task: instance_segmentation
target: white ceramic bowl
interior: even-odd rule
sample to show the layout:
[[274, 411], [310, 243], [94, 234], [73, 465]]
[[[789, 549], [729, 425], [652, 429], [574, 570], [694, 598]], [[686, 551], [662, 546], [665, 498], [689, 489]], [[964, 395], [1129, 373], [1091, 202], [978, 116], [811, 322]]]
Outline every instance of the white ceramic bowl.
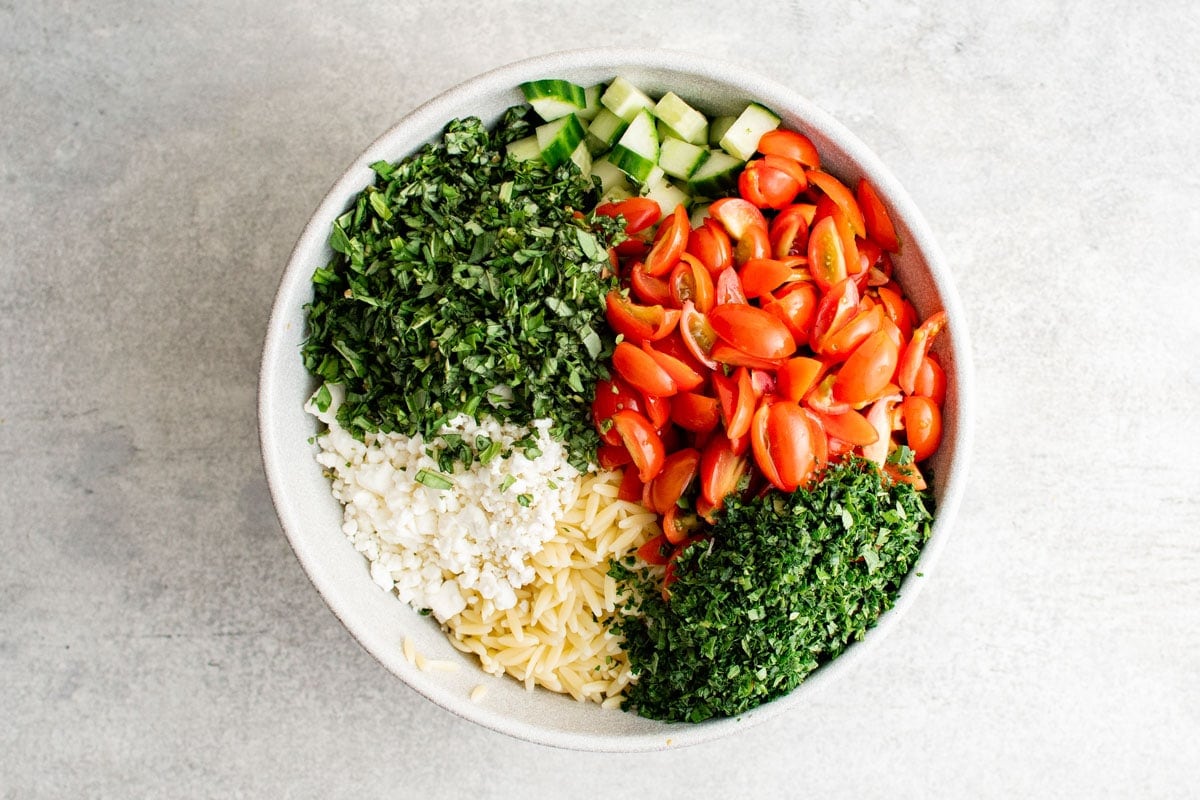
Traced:
[[[425, 103], [381, 136], [345, 171], [321, 203], [301, 235], [282, 278], [269, 324], [261, 366], [259, 402], [260, 437], [265, 469], [280, 522], [305, 570], [333, 611], [364, 648], [413, 689], [448, 710], [494, 730], [548, 745], [596, 751], [641, 751], [691, 744], [726, 735], [805, 703], [824, 685], [850, 671], [847, 681], [866, 677], [850, 668], [895, 625], [924, 582], [931, 580], [933, 562], [947, 538], [965, 483], [971, 425], [971, 372], [965, 322], [949, 271], [921, 214], [888, 170], [856, 137], [793, 90], [740, 68], [681, 53], [626, 49], [602, 49], [559, 53], [522, 61], [481, 75]], [[493, 679], [449, 644], [436, 624], [378, 588], [369, 577], [367, 563], [340, 532], [341, 512], [309, 444], [318, 424], [301, 407], [315, 387], [298, 354], [306, 329], [303, 305], [312, 298], [310, 275], [332, 257], [328, 239], [331, 223], [374, 178], [368, 165], [380, 159], [398, 160], [439, 135], [448, 120], [475, 114], [491, 124], [510, 106], [522, 102], [518, 84], [535, 78], [565, 78], [586, 86], [620, 75], [652, 94], [672, 90], [711, 115], [735, 113], [753, 99], [781, 113], [784, 125], [808, 134], [821, 152], [824, 166], [852, 186], [861, 175], [871, 179], [890, 211], [904, 245], [896, 266], [900, 281], [922, 316], [943, 307], [950, 320], [936, 347], [949, 375], [942, 446], [933, 464], [936, 515], [932, 536], [902, 589], [899, 601], [866, 638], [817, 671], [789, 695], [739, 717], [694, 724], [666, 724], [583, 703], [541, 689], [528, 693], [518, 681]], [[457, 661], [463, 667], [455, 672], [421, 672], [401, 652], [407, 636], [426, 657]], [[481, 702], [470, 701], [471, 689], [483, 681], [490, 687]]]

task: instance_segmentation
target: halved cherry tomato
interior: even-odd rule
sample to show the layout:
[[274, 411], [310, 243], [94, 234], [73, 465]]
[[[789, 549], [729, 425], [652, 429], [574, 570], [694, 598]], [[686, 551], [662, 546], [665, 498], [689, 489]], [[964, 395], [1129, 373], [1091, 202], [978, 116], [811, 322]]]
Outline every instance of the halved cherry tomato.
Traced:
[[718, 275], [716, 283], [716, 296], [715, 305], [732, 304], [747, 304], [747, 299], [739, 277], [733, 267], [728, 267]]
[[675, 551], [674, 545], [667, 538], [665, 534], [658, 534], [641, 545], [636, 552], [636, 556], [647, 564], [657, 566], [668, 566]]
[[768, 228], [766, 220], [761, 211], [748, 201], [741, 198], [722, 198], [712, 203], [709, 207], [709, 214], [723, 225], [725, 230], [734, 241], [738, 241], [745, 237], [751, 228], [760, 228], [765, 232]]
[[769, 406], [766, 422], [770, 454], [777, 470], [777, 477], [787, 492], [808, 483], [817, 467], [817, 461], [812, 427], [803, 409], [793, 401], [781, 400]]
[[712, 374], [712, 381], [726, 435], [731, 440], [744, 436], [748, 430], [754, 410], [755, 398], [750, 374], [745, 367], [739, 367], [728, 377], [719, 371]]
[[637, 342], [661, 339], [670, 334], [679, 322], [680, 310], [665, 308], [661, 305], [642, 305], [636, 304], [618, 290], [611, 290], [606, 297], [606, 319], [612, 328], [627, 339]]
[[825, 414], [839, 414], [851, 410], [850, 404], [834, 398], [833, 389], [838, 374], [834, 373], [823, 376], [804, 397], [804, 404], [815, 411]]
[[814, 224], [809, 236], [807, 252], [810, 273], [817, 284], [823, 291], [828, 291], [847, 277], [847, 271], [843, 243], [835, 222], [831, 217], [825, 217]]
[[713, 276], [733, 264], [733, 249], [729, 236], [719, 221], [707, 216], [702, 225], [691, 232], [686, 251], [700, 260]]
[[682, 307], [683, 303], [690, 299], [698, 310], [707, 313], [715, 303], [715, 286], [711, 275], [706, 267], [696, 257], [684, 252], [670, 275], [668, 282], [672, 298], [677, 306]]
[[794, 491], [796, 487], [785, 484], [781, 480], [772, 451], [770, 438], [768, 434], [770, 402], [764, 402], [757, 408], [752, 419], [751, 428], [751, 436], [752, 450], [757, 467], [770, 484], [783, 491]]
[[643, 262], [635, 261], [629, 271], [631, 292], [639, 301], [648, 305], [660, 305], [669, 308], [675, 304], [671, 296], [669, 283], [663, 278], [651, 276], [647, 273]]
[[831, 331], [818, 342], [818, 352], [824, 357], [833, 361], [840, 361], [847, 358], [859, 344], [872, 334], [880, 330], [885, 316], [882, 308], [877, 304], [869, 308], [861, 310], [841, 327]]
[[856, 195], [857, 201], [862, 212], [867, 236], [885, 250], [895, 252], [899, 251], [899, 243], [894, 226], [886, 209], [874, 188], [866, 179], [862, 177], [857, 186]]
[[784, 397], [795, 402], [800, 402], [817, 381], [826, 369], [826, 365], [818, 360], [803, 356], [799, 356], [789, 359], [781, 364], [776, 374], [778, 392]]
[[785, 261], [774, 259], [752, 259], [744, 263], [740, 269], [739, 275], [743, 289], [747, 297], [759, 297], [778, 288], [790, 279], [793, 275], [792, 267]]
[[733, 250], [734, 263], [739, 266], [750, 260], [768, 258], [771, 254], [771, 244], [768, 231], [765, 225], [760, 227], [756, 226], [749, 228], [743, 236], [737, 240]]
[[[676, 391], [690, 391], [700, 386], [704, 381], [704, 375], [694, 369], [684, 361], [654, 347], [648, 342], [643, 342], [642, 348], [670, 377], [676, 387]], [[665, 394], [658, 392], [658, 396], [667, 396], [676, 392]]]
[[[686, 544], [693, 533], [697, 531], [700, 524], [699, 516], [694, 511], [685, 511], [676, 505], [671, 505], [663, 514], [661, 521], [663, 533], [667, 540], [677, 546], [672, 558], [679, 553]], [[670, 562], [669, 567], [674, 564]]]
[[937, 450], [942, 435], [942, 422], [940, 409], [930, 398], [917, 395], [912, 395], [905, 398], [902, 405], [905, 432], [908, 446], [914, 453], [914, 460], [918, 462], [925, 460]]
[[897, 372], [897, 383], [906, 394], [913, 394], [917, 373], [932, 341], [945, 325], [948, 319], [944, 311], [939, 311], [929, 317], [913, 332], [912, 337], [901, 358]]
[[817, 308], [817, 290], [813, 284], [804, 282], [788, 288], [787, 293], [780, 296], [775, 300], [764, 303], [762, 308], [782, 321], [797, 342], [805, 342], [809, 341]]
[[768, 155], [776, 155], [795, 160], [807, 167], [815, 169], [819, 168], [820, 162], [818, 151], [810, 139], [806, 136], [797, 132], [784, 129], [776, 129], [765, 133], [760, 137], [757, 147], [758, 152]]
[[665, 397], [677, 393], [679, 388], [671, 374], [648, 353], [630, 342], [622, 341], [617, 344], [612, 359], [614, 370], [631, 385], [649, 395]]
[[775, 395], [777, 388], [777, 383], [774, 370], [761, 369], [749, 367], [752, 388], [755, 401], [757, 402], [767, 395]]
[[889, 318], [898, 328], [905, 343], [910, 339], [915, 322], [915, 311], [892, 282], [876, 287], [876, 292]]
[[886, 330], [879, 330], [869, 336], [857, 346], [838, 372], [833, 391], [835, 398], [855, 406], [871, 401], [882, 393], [895, 373], [899, 356], [898, 348]]
[[893, 393], [882, 397], [873, 403], [867, 414], [867, 420], [876, 431], [879, 437], [877, 441], [863, 448], [863, 457], [881, 466], [885, 464], [889, 451], [893, 426], [894, 409], [900, 404], [902, 399], [899, 393]]
[[675, 506], [697, 474], [700, 460], [700, 452], [693, 448], [686, 448], [672, 453], [666, 457], [659, 473], [652, 481], [647, 484], [643, 495], [644, 505], [656, 513], [663, 514]]
[[671, 398], [671, 421], [683, 429], [698, 433], [704, 433], [714, 430], [720, 421], [720, 408], [716, 398], [692, 392], [681, 392]]
[[814, 351], [819, 351], [824, 340], [830, 333], [838, 330], [856, 314], [860, 301], [859, 291], [853, 280], [845, 278], [824, 295], [817, 306], [809, 341]]
[[751, 369], [772, 371], [776, 370], [781, 362], [781, 359], [766, 359], [751, 355], [728, 343], [719, 340], [714, 345], [711, 352], [712, 357], [717, 363], [735, 367], [746, 367]]
[[642, 412], [660, 434], [664, 436], [664, 444], [666, 444], [666, 438], [668, 434], [664, 431], [670, 418], [671, 399], [666, 397], [641, 393], [643, 408]]
[[602, 469], [613, 470], [631, 463], [633, 458], [623, 443], [617, 444], [611, 444], [603, 443], [597, 449], [597, 462]]
[[866, 230], [863, 215], [852, 193], [842, 182], [830, 174], [817, 170], [810, 170], [806, 173], [810, 184], [814, 184], [838, 206], [846, 216], [856, 235], [866, 237]]
[[866, 446], [872, 444], [878, 440], [879, 434], [868, 420], [860, 413], [852, 409], [840, 414], [817, 414], [828, 436], [852, 446]]
[[654, 244], [646, 258], [645, 265], [646, 272], [651, 276], [658, 277], [669, 274], [684, 251], [690, 234], [690, 223], [686, 209], [681, 205], [676, 207], [671, 217], [661, 222]]
[[679, 330], [684, 343], [687, 348], [697, 360], [713, 371], [718, 367], [716, 362], [711, 355], [712, 348], [717, 341], [717, 336], [708, 321], [706, 315], [696, 309], [690, 301], [684, 301]]
[[661, 209], [657, 201], [647, 197], [631, 197], [620, 201], [601, 204], [596, 207], [595, 214], [612, 217], [622, 216], [625, 221], [625, 232], [628, 237], [648, 228], [660, 220], [662, 214]]
[[779, 359], [789, 357], [796, 350], [796, 342], [788, 328], [780, 319], [758, 307], [741, 304], [716, 305], [708, 316], [709, 322], [719, 337], [743, 352], [762, 359]]
[[860, 267], [854, 272], [868, 272], [876, 265], [883, 254], [882, 248], [873, 239], [856, 239], [856, 246]]
[[638, 468], [638, 477], [644, 483], [648, 482], [658, 475], [665, 460], [665, 450], [661, 437], [645, 416], [635, 411], [626, 409], [617, 412], [613, 417], [614, 425], [634, 463]]
[[769, 238], [773, 257], [781, 259], [793, 255], [807, 255], [807, 245], [809, 238], [809, 232], [816, 206], [809, 204], [794, 204], [781, 209], [771, 222], [769, 230]]
[[622, 478], [618, 491], [618, 499], [627, 500], [633, 502], [640, 502], [642, 499], [644, 485], [638, 476], [638, 471], [637, 466], [631, 463], [623, 468]]
[[697, 502], [697, 511], [703, 513], [720, 508], [728, 495], [737, 490], [738, 484], [750, 465], [746, 457], [735, 454], [734, 445], [726, 436], [714, 436], [702, 451], [700, 465], [700, 477], [701, 497], [708, 504], [708, 508], [702, 508], [701, 504]]
[[621, 441], [618, 434], [612, 429], [611, 418], [618, 411], [626, 408], [640, 412], [644, 410], [641, 396], [620, 377], [615, 375], [610, 379], [597, 381], [592, 408], [593, 422], [602, 440], [607, 444], [620, 445]]
[[765, 159], [751, 159], [744, 167], [738, 179], [739, 195], [759, 208], [779, 209], [792, 202], [798, 193], [807, 187], [807, 181], [801, 172], [802, 180], [798, 180], [789, 170], [780, 167], [778, 163], [770, 163]]
[[944, 401], [947, 384], [946, 374], [938, 362], [933, 358], [931, 354], [927, 354], [923, 360], [915, 378], [913, 386], [913, 394], [928, 397], [940, 406]]

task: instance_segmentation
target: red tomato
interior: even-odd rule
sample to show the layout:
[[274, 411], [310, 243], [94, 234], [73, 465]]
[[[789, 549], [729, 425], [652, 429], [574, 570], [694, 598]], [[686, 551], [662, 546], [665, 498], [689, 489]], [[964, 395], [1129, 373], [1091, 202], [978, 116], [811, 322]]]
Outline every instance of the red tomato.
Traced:
[[716, 296], [715, 301], [716, 305], [731, 304], [746, 304], [747, 300], [739, 276], [732, 266], [724, 270], [718, 275], [716, 283]]
[[837, 228], [836, 222], [830, 217], [825, 217], [814, 224], [808, 239], [807, 256], [809, 264], [809, 269], [813, 279], [822, 290], [826, 292], [846, 278], [847, 272], [843, 242]]
[[664, 514], [676, 504], [698, 472], [700, 457], [699, 451], [693, 448], [685, 448], [667, 456], [658, 475], [646, 487], [643, 497], [644, 505], [656, 513]]
[[709, 322], [719, 337], [749, 355], [764, 359], [781, 359], [792, 355], [796, 348], [795, 338], [781, 320], [760, 308], [742, 304], [717, 305], [708, 316]]
[[624, 200], [602, 204], [596, 208], [596, 214], [612, 217], [622, 216], [625, 221], [625, 232], [628, 237], [648, 228], [659, 221], [662, 215], [659, 204], [651, 198], [643, 197], [631, 197]]
[[885, 390], [896, 370], [899, 356], [897, 346], [886, 331], [880, 330], [869, 336], [856, 347], [839, 371], [833, 389], [834, 398], [856, 406], [868, 402], [878, 397]]
[[913, 332], [912, 337], [901, 358], [897, 373], [897, 382], [905, 394], [913, 394], [916, 377], [933, 338], [940, 332], [947, 322], [945, 311], [939, 311], [929, 317]]
[[780, 210], [771, 223], [769, 230], [769, 239], [773, 256], [780, 259], [795, 255], [807, 256], [807, 245], [815, 207], [810, 204], [792, 204]]
[[630, 270], [630, 287], [633, 295], [640, 301], [648, 305], [659, 305], [670, 308], [675, 302], [671, 296], [669, 284], [666, 279], [650, 276], [646, 271], [643, 263], [635, 261]]
[[784, 129], [777, 129], [764, 133], [760, 138], [757, 146], [758, 152], [768, 155], [780, 156], [794, 160], [812, 169], [819, 168], [820, 164], [818, 151], [809, 138], [797, 132]]
[[808, 170], [807, 176], [810, 183], [815, 185], [838, 206], [846, 216], [855, 234], [859, 236], [867, 236], [863, 215], [852, 193], [841, 181], [829, 174], [818, 170]]
[[807, 483], [818, 467], [812, 427], [803, 409], [794, 402], [782, 400], [769, 405], [766, 423], [770, 454], [777, 470], [777, 477], [788, 492]]
[[740, 198], [722, 198], [712, 203], [709, 207], [709, 214], [721, 224], [733, 240], [738, 241], [745, 237], [751, 228], [760, 228], [765, 232], [767, 228], [766, 220], [761, 211], [748, 201]]
[[[700, 468], [700, 478], [701, 496], [712, 511], [723, 506], [725, 498], [736, 490], [749, 465], [746, 457], [735, 454], [734, 445], [726, 436], [714, 436], [705, 447], [701, 455]], [[701, 512], [701, 504], [697, 502], [697, 510]]]
[[771, 245], [768, 230], [765, 226], [753, 226], [746, 231], [744, 236], [737, 240], [734, 250], [734, 263], [740, 266], [752, 259], [764, 259], [771, 256]]
[[873, 403], [867, 414], [867, 420], [875, 429], [878, 435], [877, 441], [863, 448], [863, 457], [881, 466], [885, 464], [889, 451], [889, 446], [892, 440], [893, 420], [894, 409], [899, 405], [902, 399], [898, 393], [893, 393], [882, 397]]
[[904, 426], [908, 447], [913, 451], [915, 461], [919, 462], [929, 458], [937, 449], [942, 435], [942, 420], [939, 408], [929, 397], [913, 395], [904, 399], [902, 406]]
[[751, 436], [752, 450], [757, 467], [770, 484], [783, 491], [794, 491], [796, 487], [783, 483], [779, 475], [778, 468], [775, 463], [768, 432], [769, 428], [769, 416], [770, 402], [764, 402], [756, 410], [751, 423]]
[[947, 380], [945, 373], [939, 363], [933, 358], [931, 354], [927, 354], [923, 360], [915, 378], [913, 388], [913, 394], [927, 397], [933, 400], [940, 407], [944, 401], [946, 392]]
[[708, 321], [706, 315], [699, 311], [690, 301], [685, 301], [679, 326], [681, 336], [686, 347], [696, 359], [711, 370], [716, 370], [717, 364], [711, 355], [712, 349], [717, 340], [717, 336]]
[[839, 400], [834, 397], [833, 390], [837, 375], [837, 373], [825, 375], [815, 384], [804, 397], [804, 404], [815, 411], [825, 414], [839, 414], [851, 410], [850, 404], [844, 401]]
[[751, 355], [730, 344], [723, 341], [717, 341], [713, 347], [711, 353], [713, 359], [720, 364], [736, 367], [746, 367], [751, 369], [773, 371], [777, 369], [780, 363], [780, 359], [766, 359]]
[[671, 399], [671, 421], [683, 429], [698, 433], [704, 433], [714, 430], [720, 421], [720, 409], [717, 399], [693, 392], [680, 392]]
[[[676, 387], [676, 391], [690, 391], [700, 386], [704, 381], [704, 375], [695, 370], [684, 361], [653, 347], [649, 342], [643, 342], [642, 348], [670, 377]], [[659, 391], [658, 396], [669, 396]]]
[[647, 394], [664, 397], [675, 394], [678, 390], [678, 386], [670, 373], [649, 354], [630, 342], [622, 340], [615, 348], [612, 360], [615, 371], [631, 385]]
[[864, 178], [858, 182], [856, 194], [858, 203], [863, 215], [867, 236], [885, 250], [895, 252], [899, 250], [899, 243], [894, 226], [886, 209], [872, 185]]
[[814, 285], [804, 282], [795, 284], [787, 292], [773, 301], [768, 302], [761, 306], [764, 310], [780, 319], [786, 326], [797, 342], [805, 342], [809, 341], [817, 308], [817, 291]]
[[669, 432], [664, 432], [670, 417], [670, 398], [641, 393], [643, 412], [657, 431], [664, 436], [664, 445]]
[[644, 485], [638, 476], [638, 470], [636, 466], [631, 463], [623, 469], [621, 482], [618, 491], [618, 499], [634, 502], [641, 502], [643, 494]]
[[681, 205], [675, 208], [672, 216], [661, 223], [654, 244], [646, 258], [645, 265], [646, 272], [651, 276], [659, 277], [670, 273], [684, 251], [690, 234], [690, 223], [686, 209]]
[[872, 334], [880, 330], [885, 317], [882, 309], [878, 304], [867, 309], [861, 310], [841, 327], [831, 331], [818, 342], [820, 354], [835, 362], [846, 359], [860, 343]]
[[781, 260], [771, 259], [750, 259], [743, 264], [739, 274], [743, 289], [747, 297], [759, 297], [778, 288], [794, 276], [791, 265]]
[[787, 360], [779, 368], [776, 374], [777, 387], [780, 394], [784, 397], [795, 402], [800, 402], [808, 392], [816, 383], [826, 369], [826, 365], [818, 360], [803, 356], [799, 356]]
[[602, 440], [609, 445], [621, 445], [620, 436], [611, 427], [611, 418], [618, 411], [626, 408], [640, 412], [644, 410], [640, 396], [635, 390], [619, 377], [614, 375], [611, 379], [597, 381], [592, 408], [593, 421]]
[[597, 462], [602, 469], [612, 470], [631, 463], [632, 457], [623, 443], [617, 444], [605, 444], [600, 445], [597, 450]]
[[745, 367], [738, 367], [729, 377], [720, 372], [714, 372], [712, 376], [713, 385], [726, 435], [731, 440], [739, 439], [747, 433], [754, 408], [755, 398], [750, 374]]
[[665, 450], [660, 436], [645, 416], [635, 411], [626, 409], [617, 412], [613, 417], [613, 423], [638, 470], [638, 478], [645, 483], [657, 476], [665, 460]]
[[715, 305], [715, 286], [711, 275], [706, 267], [697, 258], [685, 252], [671, 273], [668, 283], [671, 295], [675, 305], [682, 307], [683, 303], [690, 300], [699, 311], [706, 313]]
[[883, 306], [888, 317], [898, 328], [904, 341], [910, 340], [915, 321], [915, 312], [894, 284], [889, 283], [876, 288], [876, 292]]
[[635, 342], [661, 339], [670, 334], [680, 320], [680, 312], [675, 309], [667, 309], [660, 305], [645, 306], [634, 303], [618, 290], [611, 290], [606, 297], [606, 319], [614, 331]]
[[714, 276], [733, 264], [733, 249], [729, 236], [722, 225], [715, 219], [708, 217], [700, 227], [693, 230], [690, 234], [686, 252], [695, 256]]
[[859, 291], [853, 280], [846, 278], [836, 285], [823, 296], [817, 306], [809, 341], [814, 351], [819, 351], [825, 337], [841, 328], [856, 314], [860, 301]]
[[740, 196], [759, 208], [779, 209], [792, 202], [798, 193], [807, 187], [807, 180], [797, 180], [791, 172], [763, 159], [753, 159], [746, 164], [739, 177], [738, 186]]
[[872, 444], [878, 440], [879, 435], [871, 423], [861, 414], [852, 409], [840, 414], [818, 414], [826, 433], [831, 437], [852, 446], [864, 446]]
[[640, 546], [636, 552], [636, 556], [648, 565], [667, 566], [671, 561], [674, 551], [674, 546], [669, 542], [664, 534], [658, 534]]

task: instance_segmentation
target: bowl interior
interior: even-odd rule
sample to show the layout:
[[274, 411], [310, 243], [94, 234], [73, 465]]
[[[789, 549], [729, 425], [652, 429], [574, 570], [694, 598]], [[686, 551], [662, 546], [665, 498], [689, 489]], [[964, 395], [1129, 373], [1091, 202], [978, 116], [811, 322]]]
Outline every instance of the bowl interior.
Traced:
[[[969, 353], [962, 313], [947, 270], [920, 212], [876, 157], [845, 128], [790, 89], [732, 66], [669, 52], [609, 49], [554, 54], [513, 64], [475, 78], [421, 106], [372, 144], [338, 180], [305, 227], [282, 277], [268, 329], [261, 367], [259, 401], [260, 436], [265, 468], [280, 522], [305, 570], [339, 619], [371, 654], [412, 688], [450, 711], [488, 727], [535, 742], [578, 749], [624, 751], [660, 749], [715, 738], [799, 704], [862, 656], [867, 647], [882, 638], [914, 597], [944, 541], [961, 494], [969, 443]], [[827, 169], [852, 185], [863, 175], [871, 179], [891, 212], [904, 246], [895, 266], [900, 280], [922, 316], [944, 307], [951, 323], [936, 345], [948, 375], [943, 444], [933, 464], [933, 487], [937, 508], [932, 538], [903, 587], [899, 601], [865, 640], [813, 674], [794, 693], [740, 717], [690, 725], [661, 723], [583, 703], [546, 691], [528, 692], [515, 680], [493, 678], [449, 644], [433, 620], [422, 616], [371, 582], [366, 562], [341, 533], [341, 510], [313, 456], [317, 422], [301, 407], [316, 385], [303, 366], [298, 350], [305, 336], [304, 305], [312, 299], [310, 276], [333, 255], [327, 241], [331, 223], [375, 177], [368, 165], [380, 159], [398, 160], [436, 137], [450, 119], [476, 115], [491, 124], [510, 106], [522, 102], [519, 82], [539, 78], [564, 78], [586, 85], [611, 79], [619, 74], [650, 93], [673, 91], [709, 114], [734, 114], [754, 99], [779, 112], [785, 125], [807, 133], [818, 147]], [[424, 656], [458, 663], [456, 672], [422, 672], [405, 659], [401, 645], [408, 636]], [[479, 702], [469, 700], [473, 688], [482, 683], [489, 689]]]

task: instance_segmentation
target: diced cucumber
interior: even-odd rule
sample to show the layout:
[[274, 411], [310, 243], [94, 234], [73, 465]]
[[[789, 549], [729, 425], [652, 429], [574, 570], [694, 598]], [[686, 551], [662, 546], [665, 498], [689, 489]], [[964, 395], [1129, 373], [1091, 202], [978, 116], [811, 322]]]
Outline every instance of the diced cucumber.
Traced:
[[656, 201], [660, 208], [662, 215], [660, 219], [673, 213], [678, 206], [682, 205], [686, 208], [690, 202], [690, 196], [667, 179], [664, 178], [656, 182], [649, 184], [643, 196]]
[[585, 100], [584, 107], [575, 113], [583, 120], [588, 121], [593, 120], [602, 108], [600, 101], [601, 94], [605, 88], [603, 84], [598, 84], [588, 87], [584, 90]]
[[612, 187], [601, 196], [600, 203], [617, 202], [635, 196], [635, 193], [632, 186], [622, 173], [623, 182]]
[[557, 166], [569, 160], [585, 137], [585, 127], [574, 113], [536, 127], [535, 132], [542, 158], [548, 165]]
[[535, 135], [513, 141], [506, 145], [506, 153], [519, 161], [537, 160], [541, 158], [541, 149], [538, 143], [537, 136]]
[[672, 92], [667, 92], [653, 108], [653, 115], [668, 127], [677, 137], [688, 143], [695, 144], [703, 144], [707, 142], [708, 120], [701, 114]]
[[688, 179], [709, 157], [709, 152], [706, 148], [685, 142], [672, 136], [662, 140], [660, 146], [659, 165], [667, 175], [684, 180]]
[[570, 160], [576, 164], [584, 176], [590, 175], [593, 162], [591, 154], [587, 147], [585, 142], [581, 141], [577, 146], [570, 156]]
[[737, 118], [733, 116], [720, 116], [711, 120], [709, 130], [709, 136], [708, 143], [714, 147], [719, 147], [721, 139], [733, 124]]
[[596, 159], [592, 163], [590, 174], [600, 180], [601, 191], [602, 195], [606, 195], [615, 188], [623, 188], [628, 192], [627, 196], [632, 193], [626, 174], [613, 164], [607, 155]]
[[548, 122], [582, 110], [586, 105], [586, 94], [583, 88], [569, 81], [554, 79], [523, 82], [520, 87], [525, 97], [538, 115]]
[[648, 178], [657, 165], [659, 146], [654, 120], [648, 110], [641, 109], [610, 151], [610, 160], [634, 180], [640, 183], [646, 183]]
[[781, 122], [780, 117], [768, 109], [756, 103], [751, 103], [742, 113], [720, 139], [719, 143], [722, 149], [743, 161], [748, 160], [754, 155], [760, 138], [766, 132], [777, 128]]
[[690, 176], [688, 184], [692, 195], [711, 198], [717, 197], [736, 184], [738, 175], [744, 165], [744, 161], [720, 151], [710, 151], [708, 159]]
[[666, 179], [665, 171], [659, 165], [655, 165], [650, 171], [644, 181], [641, 182], [643, 191], [650, 186], [661, 182]]
[[651, 110], [656, 106], [653, 100], [630, 82], [618, 75], [610, 84], [601, 97], [601, 103], [619, 117], [631, 123], [642, 109]]
[[592, 153], [596, 155], [606, 152], [613, 146], [629, 126], [628, 122], [622, 119], [606, 108], [602, 108], [589, 125], [587, 135], [588, 146]]

